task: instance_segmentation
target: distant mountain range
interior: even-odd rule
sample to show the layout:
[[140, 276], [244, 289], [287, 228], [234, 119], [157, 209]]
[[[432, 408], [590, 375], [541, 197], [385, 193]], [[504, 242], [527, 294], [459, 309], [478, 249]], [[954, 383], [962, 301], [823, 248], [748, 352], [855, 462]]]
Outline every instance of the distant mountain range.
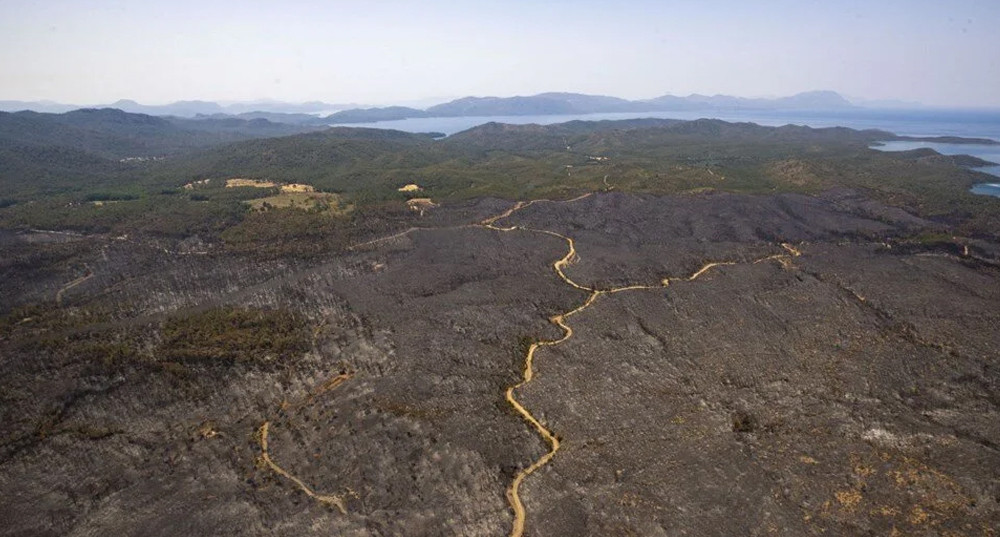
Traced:
[[175, 158], [180, 155], [240, 141], [280, 137], [327, 129], [323, 126], [297, 125], [271, 122], [264, 119], [243, 120], [238, 118], [198, 119], [154, 116], [107, 109], [81, 109], [59, 114], [24, 111], [12, 113], [0, 112], [0, 204], [14, 192], [60, 192], [101, 184], [122, 186], [136, 183], [134, 171], [152, 161]]
[[[855, 108], [854, 104], [834, 91], [813, 91], [775, 99], [747, 98], [722, 95], [707, 96], [695, 94], [684, 97], [669, 95], [643, 100], [628, 100], [616, 97], [570, 93], [546, 93], [530, 96], [500, 97], [464, 97], [424, 109], [399, 106], [364, 108], [354, 105], [318, 102], [288, 103], [277, 101], [262, 101], [224, 105], [207, 101], [181, 101], [164, 105], [144, 105], [127, 99], [95, 108], [113, 108], [132, 113], [190, 118], [238, 118], [247, 120], [264, 119], [274, 122], [300, 124], [362, 123], [424, 117], [568, 115], [621, 112], [625, 113], [702, 110], [710, 111], [731, 110], [835, 110]], [[0, 111], [31, 110], [40, 112], [61, 113], [80, 107], [51, 102], [0, 101]], [[323, 111], [342, 110], [321, 118]]]
[[335, 113], [325, 118], [328, 123], [349, 123], [382, 121], [421, 117], [515, 116], [528, 115], [573, 115], [599, 113], [625, 113], [700, 110], [835, 110], [854, 108], [852, 103], [835, 92], [829, 91], [815, 91], [774, 99], [753, 99], [721, 95], [707, 96], [697, 94], [684, 97], [668, 95], [646, 100], [628, 100], [614, 97], [568, 93], [544, 93], [532, 96], [498, 97], [466, 97], [430, 107], [424, 110], [402, 107], [351, 109]]
[[93, 108], [97, 109], [112, 108], [131, 113], [161, 116], [194, 117], [201, 115], [215, 115], [222, 114], [230, 116], [253, 112], [266, 112], [286, 114], [317, 114], [332, 111], [360, 107], [356, 103], [344, 104], [334, 104], [317, 101], [301, 103], [292, 103], [268, 100], [225, 104], [215, 102], [194, 100], [188, 101], [180, 101], [163, 105], [144, 105], [132, 100], [123, 99], [113, 103], [84, 106], [58, 103], [51, 101], [0, 101], [0, 111], [22, 111], [26, 110], [49, 113], [60, 113], [83, 108]]
[[707, 109], [834, 109], [853, 107], [851, 103], [833, 91], [816, 91], [775, 99], [751, 99], [720, 95], [713, 96], [693, 95], [682, 97], [667, 95], [647, 100], [631, 101], [614, 97], [564, 93], [545, 93], [529, 97], [487, 98], [468, 97], [428, 108], [427, 113], [437, 116], [514, 115], [607, 113], [612, 112], [635, 112]]
[[262, 119], [245, 120], [233, 117], [196, 119], [154, 116], [130, 113], [115, 109], [81, 109], [59, 114], [25, 111], [13, 113], [0, 112], [0, 156], [4, 150], [46, 147], [84, 151], [99, 157], [113, 160], [130, 157], [146, 157], [170, 155], [189, 150], [230, 142], [260, 138], [285, 136], [316, 130], [323, 127], [277, 123]]

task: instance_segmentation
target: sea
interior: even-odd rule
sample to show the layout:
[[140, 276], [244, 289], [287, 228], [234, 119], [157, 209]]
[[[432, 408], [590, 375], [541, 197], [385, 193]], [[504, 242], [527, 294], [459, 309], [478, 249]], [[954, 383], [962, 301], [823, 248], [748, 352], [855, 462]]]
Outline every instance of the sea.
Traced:
[[[734, 122], [751, 122], [766, 126], [803, 125], [817, 128], [839, 126], [857, 129], [877, 129], [904, 136], [924, 137], [947, 136], [987, 139], [1000, 142], [1000, 110], [890, 109], [853, 109], [821, 112], [740, 110], [709, 111], [703, 110], [689, 111], [627, 113], [606, 113], [571, 115], [538, 115], [417, 118], [367, 123], [351, 123], [344, 126], [392, 129], [408, 132], [437, 132], [448, 136], [490, 122], [514, 124], [552, 124], [578, 120], [593, 121], [644, 118], [688, 119], [711, 118]], [[987, 180], [971, 188], [973, 193], [1000, 197], [1000, 145], [978, 144], [957, 144], [893, 141], [872, 147], [883, 151], [899, 151], [925, 147], [929, 147], [943, 154], [966, 154], [975, 156], [996, 164], [976, 169], [999, 178], [995, 181]]]

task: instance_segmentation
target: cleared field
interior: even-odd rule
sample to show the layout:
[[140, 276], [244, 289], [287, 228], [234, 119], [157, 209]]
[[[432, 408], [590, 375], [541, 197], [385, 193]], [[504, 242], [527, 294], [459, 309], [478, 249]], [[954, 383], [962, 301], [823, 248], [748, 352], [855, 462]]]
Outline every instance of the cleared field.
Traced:
[[278, 184], [270, 181], [266, 181], [242, 178], [232, 178], [226, 180], [226, 188], [248, 187], [261, 188], [270, 188], [278, 186]]
[[284, 194], [284, 192], [315, 192], [315, 188], [311, 185], [303, 184], [293, 183], [291, 184], [285, 184], [281, 185], [281, 190]]
[[346, 214], [354, 207], [349, 204], [345, 204], [343, 198], [339, 194], [305, 191], [284, 191], [279, 194], [262, 198], [246, 201], [254, 210], [262, 211], [270, 209], [293, 208], [305, 210], [330, 211], [337, 214]]

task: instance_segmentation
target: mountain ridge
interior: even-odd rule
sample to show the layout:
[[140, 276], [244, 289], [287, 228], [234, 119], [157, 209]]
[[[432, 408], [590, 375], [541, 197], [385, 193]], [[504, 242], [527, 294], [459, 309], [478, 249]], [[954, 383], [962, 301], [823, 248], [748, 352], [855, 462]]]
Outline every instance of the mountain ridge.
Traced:
[[[667, 95], [645, 100], [629, 100], [611, 96], [570, 93], [550, 92], [529, 96], [497, 97], [465, 97], [437, 105], [404, 117], [395, 116], [391, 119], [404, 119], [412, 117], [516, 116], [521, 115], [567, 115], [601, 113], [653, 112], [689, 110], [724, 110], [745, 109], [768, 110], [834, 110], [856, 108], [853, 104], [836, 92], [826, 90], [800, 93], [792, 96], [770, 99], [736, 97], [724, 95], [706, 96], [695, 94], [684, 97]], [[327, 120], [334, 123], [348, 123], [382, 121], [385, 114], [384, 107], [364, 110], [356, 109], [343, 111], [327, 116]]]
[[88, 104], [82, 105], [61, 103], [45, 100], [32, 101], [10, 100], [0, 100], [0, 111], [9, 112], [32, 111], [42, 113], [62, 113], [80, 109], [94, 109], [115, 108], [125, 112], [161, 116], [172, 116], [192, 118], [202, 115], [226, 114], [232, 116], [256, 112], [263, 112], [287, 114], [316, 114], [337, 110], [360, 107], [359, 103], [345, 103], [337, 104], [315, 101], [297, 103], [272, 100], [261, 100], [245, 102], [228, 103], [200, 100], [182, 100], [156, 105], [143, 104], [131, 99], [120, 99], [112, 103]]
[[315, 129], [308, 126], [272, 122], [265, 119], [241, 119], [232, 117], [197, 119], [165, 117], [131, 113], [112, 108], [95, 109], [86, 108], [58, 114], [25, 111], [10, 113], [0, 111], [0, 148], [19, 147], [58, 147], [85, 151], [105, 158], [116, 159], [138, 156], [146, 157], [166, 155], [201, 147], [256, 138], [296, 134]]
[[[858, 107], [835, 91], [822, 90], [799, 93], [791, 96], [775, 98], [749, 98], [718, 94], [678, 96], [668, 94], [648, 99], [630, 100], [612, 96], [565, 92], [546, 92], [533, 95], [501, 97], [493, 96], [467, 96], [424, 108], [393, 105], [371, 107], [355, 104], [334, 104], [317, 101], [298, 103], [264, 100], [226, 104], [201, 100], [183, 100], [161, 105], [145, 105], [130, 99], [122, 99], [109, 104], [81, 106], [45, 101], [0, 100], [0, 111], [14, 112], [27, 110], [45, 113], [61, 113], [83, 108], [115, 108], [125, 112], [161, 116], [175, 116], [185, 118], [220, 117], [225, 116], [252, 119], [261, 117], [287, 123], [352, 123], [382, 121], [421, 117], [453, 117], [487, 115], [545, 115], [688, 110], [752, 109], [773, 110], [803, 109], [824, 110]], [[338, 110], [323, 117], [321, 113]]]

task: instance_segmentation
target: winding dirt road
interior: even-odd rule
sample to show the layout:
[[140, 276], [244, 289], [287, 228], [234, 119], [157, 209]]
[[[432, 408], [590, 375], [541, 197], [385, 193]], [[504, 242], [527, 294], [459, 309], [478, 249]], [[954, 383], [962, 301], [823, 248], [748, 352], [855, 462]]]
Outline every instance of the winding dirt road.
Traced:
[[55, 296], [55, 300], [58, 306], [62, 306], [62, 299], [65, 292], [83, 283], [93, 277], [94, 274], [89, 265], [85, 264], [86, 274], [71, 281], [58, 290]]
[[[516, 399], [515, 392], [533, 380], [535, 354], [539, 348], [560, 345], [572, 337], [573, 329], [567, 322], [569, 318], [589, 308], [603, 295], [609, 295], [627, 291], [661, 289], [668, 287], [674, 281], [693, 282], [718, 267], [749, 263], [759, 263], [773, 260], [779, 262], [785, 270], [791, 267], [791, 259], [802, 253], [787, 242], [779, 245], [787, 252], [772, 255], [751, 261], [710, 261], [687, 277], [665, 278], [655, 285], [631, 285], [602, 289], [593, 288], [573, 281], [564, 270], [579, 258], [572, 238], [554, 231], [517, 226], [503, 227], [497, 223], [519, 211], [538, 203], [570, 203], [587, 198], [594, 193], [588, 193], [568, 200], [555, 200], [543, 199], [517, 202], [510, 208], [477, 224], [458, 226], [453, 228], [478, 227], [498, 232], [524, 232], [548, 235], [566, 241], [567, 251], [564, 256], [552, 263], [553, 270], [564, 283], [572, 287], [589, 293], [585, 301], [575, 308], [549, 318], [550, 322], [562, 329], [563, 335], [559, 339], [543, 340], [532, 343], [526, 352], [521, 380], [505, 390], [505, 399], [522, 418], [535, 429], [549, 447], [548, 451], [516, 475], [505, 493], [514, 516], [510, 537], [521, 537], [524, 533], [526, 514], [523, 502], [519, 494], [520, 487], [526, 478], [549, 462], [560, 449], [560, 441], [557, 435], [547, 427]], [[320, 502], [337, 507], [342, 513], [346, 513], [343, 495], [317, 494], [303, 481], [277, 465], [270, 456], [268, 448], [268, 434], [270, 422], [265, 421], [258, 430], [257, 437], [262, 452], [261, 459], [271, 470], [291, 481], [306, 494]], [[336, 387], [351, 377], [349, 373], [343, 373], [328, 381], [308, 395], [303, 402], [291, 406], [294, 410], [310, 403], [319, 395]], [[412, 227], [401, 232], [354, 245], [350, 250], [373, 246], [419, 231], [431, 231], [438, 228], [424, 228]]]
[[[529, 202], [518, 202], [510, 209], [481, 223], [484, 228], [500, 232], [521, 231], [549, 235], [565, 240], [568, 246], [566, 255], [553, 263], [552, 267], [561, 280], [568, 285], [590, 293], [585, 301], [574, 309], [552, 317], [550, 321], [563, 330], [563, 336], [554, 340], [544, 340], [533, 343], [527, 351], [521, 381], [507, 388], [505, 395], [507, 401], [539, 434], [549, 446], [549, 451], [529, 466], [517, 473], [506, 493], [507, 498], [514, 515], [514, 520], [510, 533], [510, 537], [521, 537], [524, 532], [526, 513], [519, 492], [520, 486], [527, 477], [549, 462], [560, 448], [559, 437], [543, 424], [515, 398], [515, 391], [533, 380], [534, 374], [533, 368], [535, 353], [540, 347], [560, 345], [574, 335], [571, 326], [566, 323], [567, 319], [591, 306], [602, 295], [637, 290], [664, 289], [673, 281], [694, 281], [714, 268], [740, 264], [736, 261], [725, 261], [709, 262], [688, 277], [662, 279], [659, 285], [633, 285], [602, 289], [596, 289], [573, 281], [563, 270], [578, 258], [573, 238], [549, 230], [528, 228], [519, 226], [501, 227], [496, 223], [519, 211], [539, 202], [568, 203], [584, 199], [593, 193], [589, 193], [572, 199], [563, 201], [543, 200], [533, 200]], [[800, 256], [801, 252], [785, 242], [780, 245], [789, 253], [772, 255], [752, 261], [756, 263], [772, 260], [780, 262], [783, 268], [790, 269], [790, 258]]]
[[[346, 514], [346, 508], [344, 502], [344, 495], [340, 495], [317, 493], [302, 480], [284, 469], [273, 460], [270, 454], [268, 441], [269, 435], [270, 421], [265, 421], [258, 429], [256, 436], [261, 452], [260, 461], [275, 473], [289, 480], [308, 496], [324, 504], [335, 506], [342, 514]], [[350, 373], [340, 373], [313, 390], [301, 401], [295, 404], [283, 404], [281, 409], [287, 411], [296, 410], [311, 403], [319, 396], [328, 391], [332, 390], [354, 375]], [[348, 494], [354, 493], [348, 489]]]

